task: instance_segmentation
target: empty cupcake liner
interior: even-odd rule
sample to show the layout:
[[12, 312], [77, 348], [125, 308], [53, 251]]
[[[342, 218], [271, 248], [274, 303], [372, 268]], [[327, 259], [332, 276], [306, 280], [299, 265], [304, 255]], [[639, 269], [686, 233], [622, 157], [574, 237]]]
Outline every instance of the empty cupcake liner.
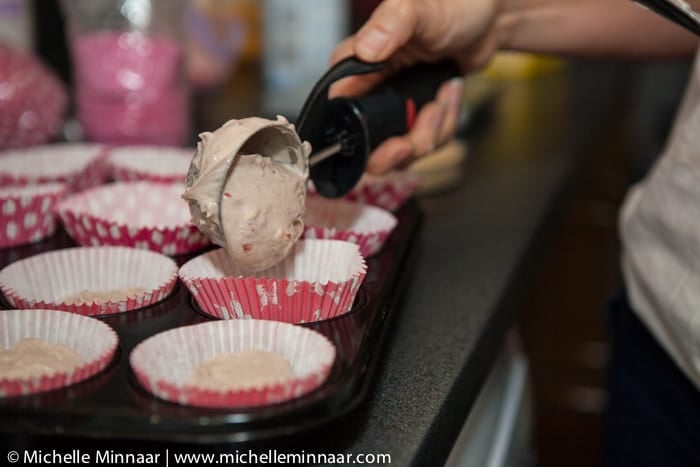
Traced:
[[[318, 332], [286, 323], [258, 320], [235, 320], [210, 322], [173, 329], [153, 336], [140, 343], [130, 355], [130, 363], [137, 379], [144, 388], [157, 397], [183, 405], [226, 408], [250, 407], [277, 403], [302, 396], [319, 387], [326, 379], [334, 363], [336, 352], [331, 342]], [[228, 389], [214, 390], [189, 384], [190, 377], [195, 368], [209, 358], [223, 354], [250, 350], [275, 352], [287, 357], [296, 377], [279, 383], [243, 389]]]
[[16, 308], [55, 309], [86, 315], [102, 315], [127, 311], [152, 305], [168, 296], [177, 281], [177, 266], [172, 259], [154, 252], [124, 247], [78, 247], [59, 250], [40, 254], [13, 263], [0, 271], [0, 289], [9, 303]]
[[378, 252], [383, 246], [388, 237], [397, 225], [397, 219], [393, 214], [381, 208], [361, 203], [335, 199], [327, 199], [316, 196], [307, 198], [306, 208], [304, 219], [305, 226], [303, 238], [308, 239], [331, 239], [345, 241], [359, 245], [361, 256], [368, 257]]
[[54, 310], [0, 310], [0, 349], [5, 350], [13, 347], [19, 340], [28, 338], [41, 339], [54, 344], [60, 344], [70, 347], [83, 357], [85, 362], [71, 371], [61, 371], [31, 378], [11, 378], [0, 376], [0, 397], [24, 395], [69, 386], [95, 375], [106, 368], [114, 357], [118, 343], [118, 337], [111, 327], [96, 319]]
[[348, 200], [357, 201], [384, 208], [390, 211], [397, 211], [416, 191], [420, 184], [420, 179], [414, 174], [405, 170], [403, 171], [396, 171], [385, 175], [379, 176], [364, 174], [356, 187], [346, 197]]
[[121, 245], [141, 249], [147, 249], [169, 255], [183, 254], [199, 250], [209, 244], [208, 240], [191, 222], [188, 207], [181, 197], [183, 186], [179, 184], [165, 184], [141, 181], [143, 182], [119, 182], [91, 189], [71, 196], [63, 200], [57, 207], [58, 214], [70, 236], [80, 245]]
[[43, 183], [60, 182], [66, 184], [69, 191], [75, 192], [98, 185], [104, 181], [106, 148], [98, 144], [74, 143], [60, 143], [7, 151], [0, 153], [0, 186], [13, 185], [31, 185]]
[[179, 276], [191, 292], [203, 312], [220, 319], [239, 319], [244, 318], [263, 319], [293, 323], [311, 322], [332, 318], [348, 312], [351, 308], [358, 290], [366, 274], [366, 265], [357, 245], [338, 240], [304, 240], [296, 243], [291, 253], [280, 264], [253, 275], [245, 275], [232, 261], [224, 249], [213, 250], [188, 261], [179, 269]]
[[147, 146], [127, 146], [112, 149], [110, 153], [108, 163], [112, 177], [119, 181], [138, 181], [143, 180], [162, 183], [184, 183], [195, 150], [191, 148]]
[[0, 188], [0, 248], [39, 241], [53, 234], [56, 228], [56, 223], [54, 213], [54, 208], [66, 191], [67, 185], [60, 183], [48, 183], [43, 185], [13, 186]]

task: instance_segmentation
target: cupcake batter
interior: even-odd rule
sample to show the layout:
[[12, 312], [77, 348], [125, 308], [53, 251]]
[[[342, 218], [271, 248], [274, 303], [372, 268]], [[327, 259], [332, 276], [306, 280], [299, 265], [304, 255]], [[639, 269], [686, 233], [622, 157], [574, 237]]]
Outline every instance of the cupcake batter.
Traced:
[[295, 375], [286, 357], [276, 352], [258, 351], [254, 350], [219, 355], [211, 358], [196, 367], [188, 380], [188, 384], [199, 388], [215, 390], [239, 390], [270, 385], [294, 378]]
[[10, 349], [0, 350], [0, 378], [17, 379], [33, 378], [60, 372], [69, 372], [86, 362], [75, 350], [64, 345], [50, 343], [40, 339], [27, 338], [19, 341]]
[[183, 196], [189, 203], [193, 222], [215, 243], [225, 248], [235, 263], [245, 272], [257, 272], [279, 263], [290, 251], [303, 232], [303, 216], [306, 193], [307, 163], [310, 146], [300, 141], [292, 126], [282, 116], [275, 121], [254, 117], [237, 120], [231, 120], [213, 133], [208, 132], [200, 135], [200, 141], [188, 175], [187, 188]]
[[132, 288], [126, 288], [104, 291], [95, 291], [83, 290], [78, 293], [65, 298], [63, 301], [67, 304], [71, 304], [80, 305], [88, 303], [97, 303], [118, 302], [123, 301], [130, 297], [135, 297], [143, 294], [147, 291], [143, 288], [136, 287]]

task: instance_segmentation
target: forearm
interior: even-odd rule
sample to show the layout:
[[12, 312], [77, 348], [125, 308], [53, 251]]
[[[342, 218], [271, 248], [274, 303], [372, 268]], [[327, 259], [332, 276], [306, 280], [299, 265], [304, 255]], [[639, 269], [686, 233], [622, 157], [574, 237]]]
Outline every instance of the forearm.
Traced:
[[[588, 56], [639, 59], [670, 59], [688, 57], [698, 47], [698, 37], [650, 11], [644, 10], [628, 0], [503, 0], [502, 9], [496, 21], [501, 31], [501, 48], [505, 49], [571, 56]], [[690, 1], [696, 11], [700, 10], [700, 1]]]

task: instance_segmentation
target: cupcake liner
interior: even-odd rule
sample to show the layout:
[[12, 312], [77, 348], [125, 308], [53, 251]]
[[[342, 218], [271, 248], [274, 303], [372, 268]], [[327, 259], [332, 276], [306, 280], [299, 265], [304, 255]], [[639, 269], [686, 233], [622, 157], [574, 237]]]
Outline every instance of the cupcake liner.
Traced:
[[0, 186], [13, 185], [31, 185], [43, 183], [61, 182], [66, 184], [70, 192], [77, 192], [98, 185], [104, 181], [106, 148], [98, 144], [83, 144], [62, 143], [38, 146], [8, 151], [0, 153]]
[[357, 245], [346, 242], [333, 240], [304, 240], [296, 243], [292, 252], [280, 264], [251, 276], [244, 276], [242, 272], [232, 261], [224, 249], [217, 249], [199, 256], [187, 262], [180, 268], [179, 276], [191, 292], [203, 312], [220, 319], [254, 318], [295, 323], [311, 322], [332, 318], [348, 312], [351, 308], [358, 290], [366, 274], [366, 265]]
[[53, 210], [55, 206], [66, 191], [67, 185], [60, 183], [49, 183], [35, 186], [13, 186], [0, 188], [0, 248], [23, 244], [36, 242], [54, 234], [56, 227], [56, 223]]
[[80, 245], [120, 245], [143, 249], [147, 249], [169, 255], [183, 254], [201, 249], [209, 243], [207, 238], [191, 223], [187, 205], [181, 198], [183, 187], [178, 184], [165, 184], [149, 182], [118, 182], [82, 192], [64, 199], [56, 208], [59, 216], [70, 236]]
[[[181, 404], [209, 407], [234, 408], [257, 406], [281, 402], [302, 396], [319, 387], [326, 379], [334, 363], [336, 351], [331, 342], [318, 332], [291, 324], [259, 320], [237, 320], [210, 322], [173, 329], [153, 336], [140, 343], [130, 355], [130, 363], [137, 379], [144, 388], [157, 397]], [[188, 380], [196, 367], [207, 359], [219, 355], [248, 350], [269, 351], [279, 353], [287, 358], [295, 373], [296, 378], [265, 386], [217, 391], [188, 384]]]
[[185, 182], [190, 163], [193, 157], [195, 150], [191, 148], [144, 146], [127, 146], [113, 149], [110, 153], [108, 163], [112, 177], [119, 181], [138, 181], [143, 180], [162, 183]]
[[31, 378], [9, 378], [0, 376], [0, 397], [23, 395], [54, 389], [71, 385], [95, 375], [107, 367], [113, 358], [117, 348], [118, 340], [116, 333], [107, 325], [96, 319], [54, 310], [0, 310], [0, 349], [10, 349], [20, 340], [26, 338], [42, 339], [51, 343], [66, 345], [81, 355], [86, 362], [69, 372], [62, 371]]
[[[416, 192], [420, 185], [420, 180], [418, 176], [411, 172], [406, 170], [392, 172], [388, 174], [379, 176], [365, 173], [353, 190], [344, 196], [346, 200], [364, 203], [382, 208], [392, 212], [396, 211]], [[308, 191], [316, 196], [320, 196], [311, 185]]]
[[[166, 298], [174, 287], [177, 277], [177, 266], [171, 258], [153, 252], [123, 247], [83, 247], [65, 249], [39, 254], [13, 263], [0, 271], [0, 289], [10, 304], [15, 308], [56, 309], [84, 315], [101, 315], [122, 312], [148, 306]], [[96, 299], [82, 303], [71, 299], [82, 293], [117, 292], [121, 290], [128, 295], [121, 299], [104, 301]], [[138, 288], [144, 291], [134, 291]]]
[[378, 252], [383, 246], [388, 237], [397, 225], [397, 219], [393, 214], [381, 208], [360, 203], [334, 199], [326, 199], [315, 196], [307, 198], [306, 211], [304, 217], [305, 228], [303, 238], [308, 239], [330, 239], [347, 241], [359, 245], [361, 256], [368, 257]]

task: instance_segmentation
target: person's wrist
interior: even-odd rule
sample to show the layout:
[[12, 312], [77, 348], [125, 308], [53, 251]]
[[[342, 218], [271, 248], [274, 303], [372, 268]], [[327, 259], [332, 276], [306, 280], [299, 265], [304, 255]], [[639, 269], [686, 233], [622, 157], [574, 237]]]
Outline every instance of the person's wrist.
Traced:
[[516, 32], [526, 19], [525, 11], [522, 0], [500, 0], [494, 21], [494, 33], [496, 50], [500, 50], [517, 49], [517, 45], [514, 40], [516, 36]]

